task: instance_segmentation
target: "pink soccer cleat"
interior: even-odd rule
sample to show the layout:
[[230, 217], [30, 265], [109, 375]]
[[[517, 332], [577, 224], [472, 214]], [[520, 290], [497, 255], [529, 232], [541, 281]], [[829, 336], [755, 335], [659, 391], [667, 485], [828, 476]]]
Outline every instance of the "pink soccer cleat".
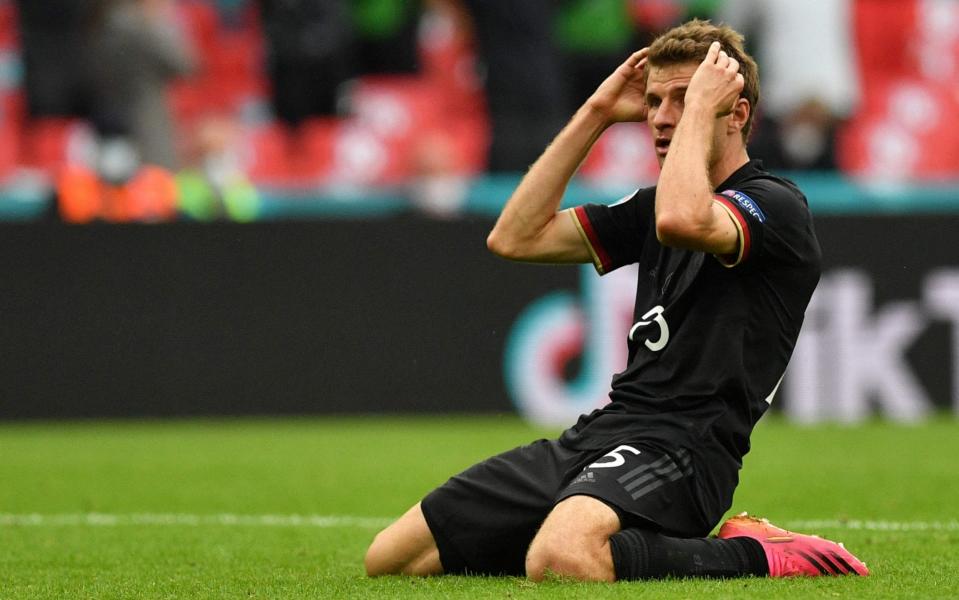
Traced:
[[724, 539], [736, 537], [747, 537], [757, 540], [763, 547], [769, 566], [769, 574], [773, 577], [839, 575], [854, 575], [867, 576], [869, 572], [865, 564], [852, 555], [841, 544], [812, 535], [807, 535], [791, 532], [771, 524], [768, 520], [752, 517], [744, 513], [728, 519], [721, 527], [717, 537]]

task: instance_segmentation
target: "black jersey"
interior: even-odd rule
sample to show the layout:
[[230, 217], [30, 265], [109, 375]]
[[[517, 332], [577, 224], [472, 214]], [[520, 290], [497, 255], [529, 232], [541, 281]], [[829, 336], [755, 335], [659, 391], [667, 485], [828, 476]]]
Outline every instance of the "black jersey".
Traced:
[[628, 335], [628, 365], [613, 377], [609, 404], [583, 417], [562, 435], [561, 442], [570, 448], [597, 448], [642, 433], [650, 439], [700, 450], [738, 469], [748, 448], [751, 429], [768, 407], [782, 377], [803, 322], [804, 312], [819, 279], [821, 255], [805, 197], [793, 183], [768, 173], [755, 159], [739, 169], [717, 188], [715, 196], [739, 228], [739, 252], [723, 257], [663, 246], [656, 238], [654, 216], [655, 187], [641, 190], [626, 200], [612, 206], [586, 205], [571, 211], [592, 253], [599, 274], [636, 262], [639, 268], [633, 326]]

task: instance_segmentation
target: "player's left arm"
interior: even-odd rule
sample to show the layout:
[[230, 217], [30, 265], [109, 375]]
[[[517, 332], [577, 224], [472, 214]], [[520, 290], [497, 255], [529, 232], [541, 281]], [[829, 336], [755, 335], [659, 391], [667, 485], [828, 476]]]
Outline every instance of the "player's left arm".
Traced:
[[655, 207], [657, 236], [664, 245], [722, 255], [734, 255], [740, 250], [740, 229], [720, 202], [715, 199], [708, 169], [709, 153], [716, 128], [721, 127], [737, 134], [748, 115], [748, 102], [738, 97], [744, 85], [738, 62], [720, 49], [716, 41], [694, 74], [686, 91], [684, 111], [673, 137], [657, 186]]

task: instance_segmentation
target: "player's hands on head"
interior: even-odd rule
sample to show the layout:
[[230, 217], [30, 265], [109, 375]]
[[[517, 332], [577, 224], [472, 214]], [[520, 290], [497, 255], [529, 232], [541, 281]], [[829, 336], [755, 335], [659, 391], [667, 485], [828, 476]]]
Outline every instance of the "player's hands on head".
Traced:
[[638, 122], [646, 121], [647, 115], [647, 107], [645, 101], [646, 75], [645, 71], [647, 63], [648, 48], [644, 48], [630, 55], [597, 89], [587, 102], [588, 106], [604, 115], [609, 123], [629, 121]]
[[712, 43], [705, 58], [694, 73], [687, 88], [685, 96], [685, 104], [687, 108], [696, 105], [713, 110], [718, 118], [731, 113], [744, 87], [744, 77], [739, 71], [739, 62], [721, 49], [721, 44], [717, 41]]

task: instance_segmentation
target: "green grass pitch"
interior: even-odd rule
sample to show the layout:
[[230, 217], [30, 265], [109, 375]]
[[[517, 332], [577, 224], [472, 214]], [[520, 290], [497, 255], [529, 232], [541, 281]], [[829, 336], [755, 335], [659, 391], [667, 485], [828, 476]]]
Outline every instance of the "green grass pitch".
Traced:
[[796, 580], [746, 579], [718, 581], [678, 580], [608, 584], [530, 583], [521, 578], [446, 577], [366, 579], [362, 571], [362, 554], [377, 529], [451, 474], [488, 455], [554, 432], [533, 429], [513, 417], [358, 418], [0, 424], [0, 598], [445, 598], [942, 598], [959, 596], [959, 420], [940, 418], [915, 427], [876, 423], [853, 427], [800, 427], [772, 418], [757, 427], [731, 513], [745, 510], [770, 517], [773, 522], [839, 540], [869, 564], [874, 576]]

